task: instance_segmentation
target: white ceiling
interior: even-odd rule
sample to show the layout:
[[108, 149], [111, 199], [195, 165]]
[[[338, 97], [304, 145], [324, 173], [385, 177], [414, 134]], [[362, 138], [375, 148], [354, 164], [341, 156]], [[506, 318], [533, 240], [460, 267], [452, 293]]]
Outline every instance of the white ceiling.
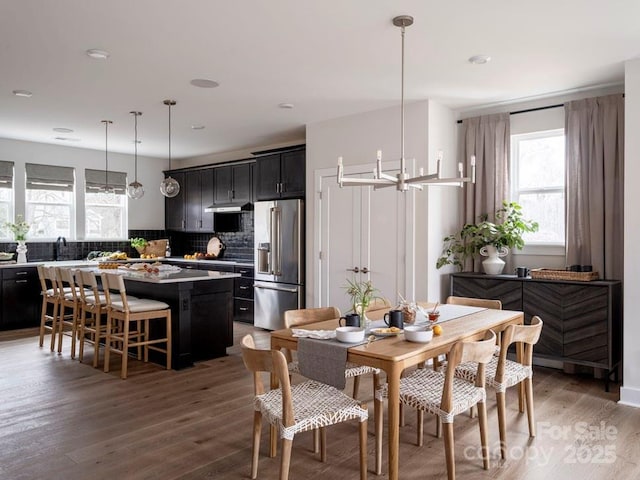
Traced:
[[[139, 121], [140, 155], [167, 158], [168, 112], [162, 101], [168, 97], [178, 101], [172, 112], [172, 157], [179, 158], [280, 143], [304, 138], [304, 124], [397, 105], [400, 97], [400, 30], [390, 22], [395, 15], [410, 14], [416, 18], [406, 35], [406, 102], [431, 99], [459, 110], [489, 104], [602, 85], [621, 84], [624, 79], [624, 61], [640, 55], [639, 0], [538, 0], [532, 3], [509, 0], [401, 0], [257, 0], [251, 1], [217, 0], [0, 0], [0, 137], [104, 150], [103, 118], [113, 120], [109, 136], [109, 151], [133, 153], [133, 109], [144, 112]], [[200, 89], [188, 84], [195, 77], [219, 81], [220, 88]], [[108, 50], [112, 56], [106, 61], [93, 60], [84, 54], [90, 48]], [[475, 54], [489, 54], [493, 61], [483, 66], [469, 64], [466, 59]], [[17, 88], [34, 92], [31, 98], [16, 97], [11, 92]], [[51, 130], [55, 127], [72, 128], [74, 133], [60, 134]], [[59, 142], [55, 136], [79, 138], [78, 142]], [[296, 105], [292, 111], [278, 108], [283, 101]], [[191, 130], [193, 123], [207, 126], [204, 130]]]

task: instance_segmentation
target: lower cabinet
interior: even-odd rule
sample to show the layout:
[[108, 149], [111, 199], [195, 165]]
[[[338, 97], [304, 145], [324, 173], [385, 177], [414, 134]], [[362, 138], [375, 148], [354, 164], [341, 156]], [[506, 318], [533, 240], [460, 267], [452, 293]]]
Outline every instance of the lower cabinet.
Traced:
[[507, 276], [493, 276], [471, 273], [459, 273], [451, 276], [451, 294], [457, 296], [498, 299], [502, 301], [504, 309], [524, 311], [526, 323], [530, 322], [532, 316], [539, 315], [544, 323], [540, 340], [534, 348], [534, 356], [613, 371], [621, 361], [622, 317], [621, 281], [597, 281], [587, 282], [540, 280]]
[[243, 276], [235, 278], [234, 287], [234, 320], [245, 323], [254, 324], [254, 268], [250, 267], [236, 266], [235, 273], [239, 273]]
[[39, 325], [40, 307], [41, 309], [40, 285], [37, 272], [37, 267], [12, 267], [0, 269], [0, 275], [2, 279], [1, 289], [2, 301], [2, 306], [0, 320], [0, 329], [12, 329], [33, 327]]

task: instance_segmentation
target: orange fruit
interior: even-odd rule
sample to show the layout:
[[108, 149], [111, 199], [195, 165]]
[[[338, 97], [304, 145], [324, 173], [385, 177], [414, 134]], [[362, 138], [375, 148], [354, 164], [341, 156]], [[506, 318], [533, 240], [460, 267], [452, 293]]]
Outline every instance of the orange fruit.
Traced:
[[442, 334], [442, 327], [439, 325], [435, 325], [433, 328], [433, 334], [437, 336]]

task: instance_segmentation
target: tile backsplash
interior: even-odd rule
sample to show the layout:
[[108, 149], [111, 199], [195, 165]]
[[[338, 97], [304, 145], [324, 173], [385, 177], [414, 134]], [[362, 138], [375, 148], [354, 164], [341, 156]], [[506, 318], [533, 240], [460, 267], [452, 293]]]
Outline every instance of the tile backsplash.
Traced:
[[[162, 230], [130, 230], [127, 238], [141, 237], [148, 240], [169, 239], [172, 252], [172, 256], [182, 256], [188, 253], [201, 252], [205, 253], [209, 241], [213, 235], [218, 236], [226, 247], [221, 259], [241, 261], [253, 263], [253, 212], [241, 212], [241, 227], [239, 232], [201, 233], [169, 232]], [[85, 259], [90, 251], [122, 251], [133, 257], [138, 257], [137, 251], [131, 247], [128, 240], [121, 241], [67, 241], [67, 245], [60, 245], [60, 251], [57, 253], [56, 242], [26, 242], [28, 250], [27, 255], [28, 261], [76, 260]], [[16, 242], [0, 242], [0, 251], [7, 252], [15, 252], [17, 246]]]

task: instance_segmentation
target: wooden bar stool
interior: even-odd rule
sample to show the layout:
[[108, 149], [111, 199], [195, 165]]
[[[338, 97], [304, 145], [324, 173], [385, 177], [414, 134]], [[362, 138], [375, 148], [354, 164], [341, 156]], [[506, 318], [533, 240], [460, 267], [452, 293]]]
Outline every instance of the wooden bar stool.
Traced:
[[75, 360], [76, 343], [78, 332], [78, 322], [80, 307], [80, 294], [79, 289], [76, 284], [74, 273], [72, 269], [66, 268], [55, 267], [55, 276], [58, 287], [59, 305], [57, 324], [58, 328], [58, 353], [62, 353], [63, 338], [65, 334], [71, 336], [71, 358]]
[[[102, 273], [101, 278], [107, 306], [107, 318], [105, 344], [104, 372], [109, 372], [110, 353], [118, 353], [122, 356], [121, 379], [127, 379], [128, 353], [130, 347], [144, 347], [144, 361], [148, 362], [148, 350], [160, 351], [166, 355], [166, 368], [171, 370], [171, 311], [168, 304], [156, 300], [127, 297], [124, 281], [121, 275], [110, 273]], [[166, 335], [160, 338], [150, 338], [149, 331], [150, 320], [165, 321]], [[116, 331], [118, 323], [122, 323], [121, 331]], [[157, 345], [164, 344], [165, 349]], [[138, 350], [138, 359], [140, 359], [140, 350]]]
[[51, 343], [50, 348], [52, 352], [55, 350], [56, 324], [58, 316], [58, 312], [60, 305], [60, 297], [58, 293], [58, 286], [56, 280], [54, 267], [46, 267], [38, 264], [37, 269], [41, 285], [42, 304], [41, 311], [41, 316], [39, 332], [39, 346], [43, 347], [45, 331], [51, 331]]
[[106, 338], [106, 323], [107, 307], [105, 294], [99, 290], [96, 278], [92, 271], [78, 270], [76, 274], [76, 280], [80, 290], [79, 338], [79, 361], [82, 362], [84, 357], [84, 346], [86, 341], [94, 345], [94, 351], [93, 366], [97, 368], [99, 363], [100, 343], [101, 339]]

